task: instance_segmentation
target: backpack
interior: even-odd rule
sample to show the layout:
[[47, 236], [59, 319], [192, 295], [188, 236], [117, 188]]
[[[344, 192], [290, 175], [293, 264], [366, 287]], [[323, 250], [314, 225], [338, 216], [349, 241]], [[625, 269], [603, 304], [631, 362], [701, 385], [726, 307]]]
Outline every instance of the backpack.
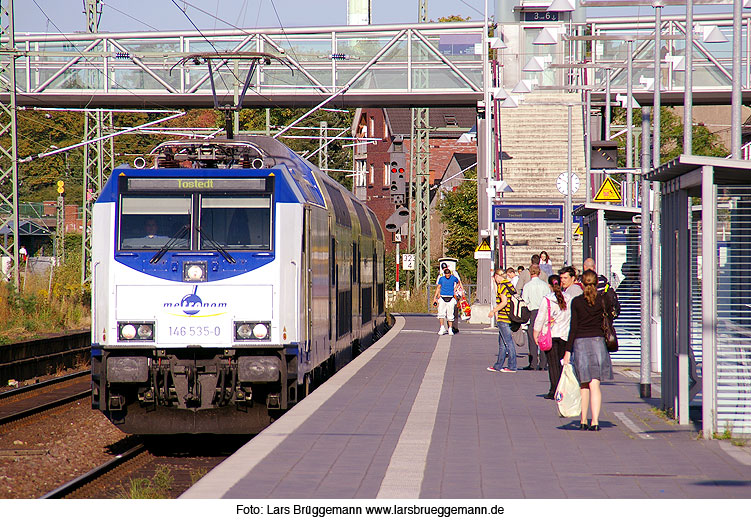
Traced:
[[523, 300], [521, 295], [517, 293], [513, 286], [509, 286], [511, 294], [509, 299], [510, 309], [508, 314], [509, 320], [513, 323], [524, 324], [529, 321], [531, 314], [526, 302]]

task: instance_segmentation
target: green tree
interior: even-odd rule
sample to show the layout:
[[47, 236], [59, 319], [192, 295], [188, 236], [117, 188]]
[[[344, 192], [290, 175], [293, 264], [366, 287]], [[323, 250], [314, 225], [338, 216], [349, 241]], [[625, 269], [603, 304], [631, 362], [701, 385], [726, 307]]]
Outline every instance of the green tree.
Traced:
[[[683, 139], [684, 129], [682, 120], [675, 112], [674, 107], [660, 107], [660, 164], [663, 164], [683, 154]], [[697, 124], [693, 126], [692, 145], [692, 154], [697, 155], [715, 157], [725, 157], [730, 153], [722, 144], [717, 135], [711, 132], [702, 124]], [[626, 137], [622, 135], [617, 138], [619, 145], [618, 166], [626, 167]], [[613, 111], [613, 124], [620, 125], [626, 125], [626, 109], [616, 107]], [[641, 124], [641, 109], [633, 111], [632, 119], [635, 127], [639, 128]], [[634, 148], [640, 151], [641, 147], [640, 141], [635, 141]]]
[[465, 179], [459, 187], [452, 191], [444, 192], [437, 208], [445, 228], [448, 232], [445, 242], [446, 254], [458, 259], [458, 271], [463, 280], [468, 283], [474, 282], [476, 278], [476, 264], [474, 260], [474, 252], [477, 242], [478, 223], [477, 200], [477, 187], [476, 173], [474, 170], [465, 172]]
[[438, 22], [456, 22], [467, 21], [471, 20], [471, 17], [463, 17], [460, 15], [448, 15], [450, 16], [446, 16], [440, 17], [438, 18]]
[[[346, 177], [347, 173], [340, 170], [352, 171], [352, 150], [342, 146], [343, 140], [335, 140], [330, 142], [326, 148], [329, 169], [336, 169], [331, 171], [330, 176], [337, 180], [349, 189], [352, 189], [352, 177]], [[352, 116], [351, 112], [330, 112], [318, 110], [301, 121], [295, 127], [319, 127], [321, 121], [326, 121], [329, 129], [328, 136], [330, 138], [344, 132], [342, 136], [351, 136], [350, 131], [332, 130], [334, 128], [351, 128]], [[270, 124], [272, 132], [280, 129], [297, 119], [309, 110], [302, 108], [275, 108], [270, 111]], [[241, 111], [240, 118], [241, 130], [266, 130], [266, 111], [262, 109], [249, 109]], [[279, 139], [293, 150], [305, 155], [316, 151], [319, 147], [319, 139], [292, 139], [287, 137]], [[305, 130], [293, 129], [285, 133], [284, 136], [317, 136], [319, 131], [312, 129]], [[318, 154], [314, 154], [309, 159], [310, 163], [317, 164], [318, 160]]]
[[[56, 181], [65, 180], [66, 203], [81, 205], [83, 198], [83, 146], [60, 154], [21, 162], [19, 171], [20, 185], [20, 201], [37, 202], [57, 199]], [[19, 157], [23, 159], [57, 148], [78, 144], [83, 140], [84, 126], [84, 114], [80, 112], [61, 112], [24, 110], [20, 112], [18, 120]], [[184, 138], [184, 135], [150, 134], [136, 131], [114, 137], [115, 165], [132, 164], [135, 157], [141, 156], [150, 161], [149, 154], [155, 146], [165, 141]], [[212, 109], [190, 109], [184, 115], [164, 123], [162, 127], [215, 129], [224, 127], [224, 114]], [[342, 145], [343, 141], [336, 140], [329, 143], [327, 150], [329, 168], [333, 177], [351, 189], [352, 179], [346, 176], [352, 169], [352, 151]], [[327, 121], [329, 128], [351, 128], [351, 113], [316, 111], [297, 126], [319, 127], [320, 121]], [[116, 130], [140, 125], [164, 117], [164, 113], [114, 113], [113, 125]], [[242, 130], [264, 130], [266, 126], [266, 111], [261, 109], [241, 111], [240, 124]], [[271, 129], [278, 129], [302, 115], [307, 109], [274, 108], [271, 112]], [[309, 153], [318, 149], [318, 139], [286, 139], [281, 140], [294, 151]], [[287, 135], [318, 136], [316, 130], [291, 130]], [[4, 134], [0, 139], [0, 147], [10, 150], [10, 134]], [[329, 130], [329, 137], [339, 134], [342, 130]], [[316, 165], [318, 156], [312, 155], [310, 161]], [[1, 182], [6, 188], [10, 182]]]

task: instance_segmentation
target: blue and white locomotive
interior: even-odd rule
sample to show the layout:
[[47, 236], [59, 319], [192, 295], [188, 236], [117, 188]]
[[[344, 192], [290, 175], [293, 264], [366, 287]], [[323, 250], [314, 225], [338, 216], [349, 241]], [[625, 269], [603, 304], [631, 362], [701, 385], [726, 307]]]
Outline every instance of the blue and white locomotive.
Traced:
[[94, 205], [92, 239], [92, 404], [125, 432], [140, 434], [212, 433], [257, 433], [276, 413], [286, 410], [380, 335], [385, 325], [383, 232], [374, 214], [342, 186], [273, 138], [252, 136], [233, 139], [170, 141], [155, 148], [155, 168], [117, 168]]

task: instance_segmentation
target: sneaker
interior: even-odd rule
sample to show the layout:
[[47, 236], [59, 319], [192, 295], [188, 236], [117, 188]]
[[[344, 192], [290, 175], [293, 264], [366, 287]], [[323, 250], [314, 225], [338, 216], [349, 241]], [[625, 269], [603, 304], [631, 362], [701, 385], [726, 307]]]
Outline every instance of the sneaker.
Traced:
[[443, 335], [447, 332], [445, 327], [443, 326], [442, 325], [439, 331], [438, 330], [438, 335]]
[[516, 372], [516, 370], [514, 370], [507, 368], [503, 368], [499, 371], [507, 373], [510, 372]]
[[450, 335], [454, 335], [455, 333], [456, 332], [452, 329], [454, 328], [449, 328], [448, 333]]
[[486, 371], [495, 372], [499, 372], [503, 370], [500, 370], [496, 369], [492, 366], [485, 368], [488, 370]]

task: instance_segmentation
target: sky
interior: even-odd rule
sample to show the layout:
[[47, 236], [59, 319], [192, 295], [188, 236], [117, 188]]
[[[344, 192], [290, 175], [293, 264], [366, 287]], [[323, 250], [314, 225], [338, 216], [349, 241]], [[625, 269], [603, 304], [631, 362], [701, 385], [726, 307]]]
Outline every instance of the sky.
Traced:
[[[190, 19], [202, 30], [231, 28], [235, 26], [246, 28], [336, 26], [346, 25], [346, 0], [173, 0], [105, 0], [99, 30], [110, 32], [192, 29], [191, 23], [180, 8], [185, 8]], [[29, 32], [45, 32], [49, 33], [85, 31], [86, 24], [82, 0], [15, 0], [15, 29], [16, 33]], [[418, 0], [373, 0], [373, 24], [409, 23], [416, 22], [418, 14]], [[443, 16], [457, 14], [477, 20], [483, 20], [484, 0], [429, 0], [429, 18], [435, 20]], [[211, 14], [207, 16], [191, 6], [195, 6]]]
[[[100, 25], [100, 32], [121, 32], [194, 29], [192, 23], [202, 30], [234, 28], [341, 26], [346, 24], [346, 0], [105, 0]], [[15, 32], [69, 33], [87, 30], [82, 0], [15, 0]], [[413, 23], [417, 20], [418, 0], [372, 0], [372, 24]], [[484, 0], [428, 0], [428, 17], [432, 20], [451, 15], [460, 15], [476, 21], [483, 19]], [[620, 16], [626, 14], [652, 16], [652, 7], [628, 8], [589, 8], [588, 16]], [[683, 13], [683, 8], [667, 8], [662, 12], [667, 15], [671, 10]], [[494, 1], [488, 0], [490, 12], [492, 16]], [[709, 8], [696, 6], [695, 13]]]

